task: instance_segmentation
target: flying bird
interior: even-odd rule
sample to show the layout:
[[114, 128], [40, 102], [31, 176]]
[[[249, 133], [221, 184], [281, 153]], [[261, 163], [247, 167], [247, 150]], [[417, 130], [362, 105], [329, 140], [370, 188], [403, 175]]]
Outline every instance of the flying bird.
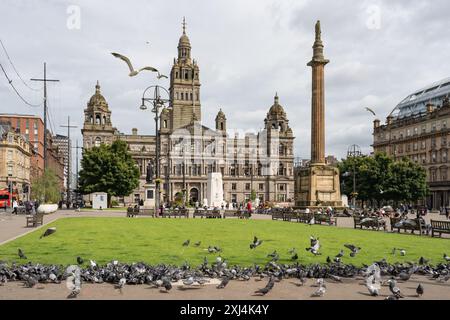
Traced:
[[135, 76], [140, 72], [145, 70], [154, 72], [158, 72], [158, 70], [156, 68], [148, 66], [140, 69], [137, 71], [134, 69], [131, 63], [130, 59], [125, 56], [118, 53], [113, 53], [115, 52], [111, 53], [113, 56], [122, 60], [127, 64], [130, 70], [129, 76], [131, 77]]
[[376, 114], [371, 108], [367, 107], [365, 107], [365, 110], [371, 113], [375, 116], [376, 116]]
[[158, 73], [157, 79], [165, 78], [168, 79], [168, 77], [166, 75], [162, 74], [159, 73], [159, 70]]
[[263, 241], [259, 239], [255, 236], [253, 241], [254, 242], [250, 244], [250, 249], [254, 249], [262, 244]]
[[355, 257], [355, 256], [361, 249], [361, 248], [351, 244], [345, 244], [344, 247], [345, 247], [351, 251], [350, 255], [351, 257]]
[[310, 238], [310, 246], [309, 248], [305, 248], [307, 252], [308, 251], [309, 251], [315, 255], [319, 255], [322, 254], [318, 252], [320, 248], [319, 238], [316, 238], [312, 236]]
[[51, 227], [53, 228], [48, 228], [40, 237], [40, 239], [44, 237], [46, 237], [56, 232], [56, 227]]

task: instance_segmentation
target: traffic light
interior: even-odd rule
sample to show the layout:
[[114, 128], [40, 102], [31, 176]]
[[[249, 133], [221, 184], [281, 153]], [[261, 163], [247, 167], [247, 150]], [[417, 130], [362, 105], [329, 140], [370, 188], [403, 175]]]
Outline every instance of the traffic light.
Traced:
[[12, 191], [12, 185], [10, 182], [8, 185], [8, 191], [11, 195]]

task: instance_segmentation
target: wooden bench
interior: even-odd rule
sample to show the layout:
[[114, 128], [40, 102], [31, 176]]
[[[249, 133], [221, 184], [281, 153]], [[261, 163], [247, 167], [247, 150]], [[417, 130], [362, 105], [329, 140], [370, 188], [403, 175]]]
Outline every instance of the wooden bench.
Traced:
[[148, 208], [146, 209], [143, 208], [139, 210], [139, 215], [144, 216], [150, 216], [155, 217], [155, 210], [153, 209]]
[[432, 237], [434, 237], [434, 234], [437, 233], [439, 234], [439, 237], [441, 237], [443, 233], [448, 234], [450, 234], [450, 221], [441, 221], [431, 220], [431, 229]]
[[319, 224], [326, 223], [329, 225], [337, 225], [337, 219], [326, 214], [314, 214], [314, 220], [315, 224]]
[[137, 215], [139, 215], [140, 211], [139, 208], [128, 207], [127, 210], [127, 217], [133, 217]]
[[411, 231], [411, 233], [415, 233], [415, 231], [419, 231], [419, 235], [422, 235], [426, 228], [425, 225], [424, 221], [420, 219], [414, 218], [416, 219], [407, 219], [415, 221], [415, 225], [414, 226], [408, 225], [403, 225], [400, 227], [395, 227], [395, 224], [405, 219], [398, 217], [399, 218], [393, 217], [390, 218], [391, 232], [393, 232], [396, 228], [399, 234], [401, 229], [403, 229], [406, 233], [407, 229]]
[[283, 220], [285, 221], [289, 221], [289, 222], [293, 220], [293, 219], [297, 220], [297, 213], [293, 211], [287, 211], [283, 212], [284, 216]]
[[207, 218], [222, 218], [222, 216], [220, 210], [207, 210], [205, 216]]
[[[353, 216], [354, 223], [354, 227], [356, 230], [358, 226], [361, 229], [366, 228], [368, 229], [379, 230], [381, 229], [386, 230], [386, 222], [375, 217], [369, 217]], [[371, 221], [367, 222], [366, 221], [363, 225], [361, 222], [365, 219], [371, 219]]]
[[40, 213], [38, 213], [34, 215], [27, 215], [26, 218], [26, 227], [36, 227], [43, 224], [43, 220], [44, 214]]
[[223, 218], [230, 217], [238, 217], [239, 215], [239, 211], [229, 210], [225, 210], [223, 216]]

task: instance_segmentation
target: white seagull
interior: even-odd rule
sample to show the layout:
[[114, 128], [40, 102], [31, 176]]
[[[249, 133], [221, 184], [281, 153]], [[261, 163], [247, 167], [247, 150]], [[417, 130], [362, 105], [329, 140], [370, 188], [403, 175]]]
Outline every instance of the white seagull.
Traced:
[[126, 62], [130, 70], [129, 76], [131, 77], [135, 76], [140, 72], [146, 70], [154, 72], [159, 72], [156, 68], [149, 66], [147, 66], [138, 70], [138, 71], [135, 70], [132, 65], [130, 59], [125, 56], [118, 53], [113, 53], [115, 52], [111, 53], [114, 57], [118, 58]]

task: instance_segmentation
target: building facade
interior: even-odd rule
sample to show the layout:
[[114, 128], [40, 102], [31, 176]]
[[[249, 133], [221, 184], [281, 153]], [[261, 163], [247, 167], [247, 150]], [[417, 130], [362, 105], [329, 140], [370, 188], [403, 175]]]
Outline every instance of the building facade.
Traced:
[[25, 138], [25, 137], [12, 128], [9, 123], [0, 123], [0, 189], [4, 189], [11, 185], [14, 194], [17, 194], [18, 200], [24, 201], [29, 200], [30, 190], [30, 173], [32, 153], [32, 146]]
[[420, 164], [427, 170], [427, 182], [432, 194], [427, 198], [426, 203], [429, 208], [436, 209], [450, 205], [450, 164], [449, 159], [450, 137], [450, 105], [448, 97], [450, 93], [450, 77], [416, 91], [401, 102], [386, 119], [386, 123], [382, 125], [379, 119], [374, 121], [373, 142], [374, 152], [384, 152], [397, 160], [407, 157], [416, 163]]
[[58, 147], [58, 152], [62, 159], [64, 164], [64, 172], [63, 177], [64, 175], [63, 184], [65, 189], [67, 190], [67, 188], [68, 176], [72, 174], [72, 169], [70, 164], [69, 166], [69, 152], [71, 152], [72, 147], [70, 141], [67, 136], [66, 136], [58, 134], [54, 136], [53, 137], [53, 144]]
[[[162, 109], [160, 119], [161, 150], [160, 155], [160, 177], [162, 181], [162, 200], [168, 202], [183, 194], [188, 202], [202, 202], [206, 197], [207, 180], [209, 172], [222, 172], [224, 196], [225, 201], [232, 203], [241, 203], [251, 198], [252, 191], [261, 202], [269, 202], [291, 204], [294, 196], [294, 181], [293, 176], [294, 164], [293, 147], [294, 137], [285, 111], [279, 102], [279, 96], [275, 95], [273, 104], [270, 108], [264, 120], [264, 129], [258, 132], [238, 134], [227, 131], [227, 118], [221, 108], [216, 115], [214, 129], [203, 126], [201, 119], [200, 73], [198, 63], [191, 57], [191, 45], [183, 24], [183, 32], [178, 43], [178, 57], [174, 59], [170, 74], [169, 105]], [[94, 95], [90, 99], [84, 112], [84, 125], [82, 131], [84, 148], [90, 148], [105, 143], [109, 144], [118, 139], [126, 141], [130, 151], [141, 173], [140, 186], [128, 197], [121, 199], [124, 203], [135, 203], [144, 198], [144, 188], [148, 162], [155, 164], [156, 140], [154, 135], [139, 135], [136, 128], [132, 130], [132, 134], [124, 134], [112, 126], [111, 113], [107, 102], [100, 91], [100, 86], [97, 82]]]
[[[32, 153], [30, 169], [30, 177], [31, 181], [42, 175], [44, 171], [44, 123], [40, 117], [32, 115], [10, 114], [0, 114], [0, 122], [9, 124], [13, 130], [21, 134], [32, 146]], [[47, 131], [47, 153], [48, 161], [47, 166], [54, 171], [58, 178], [59, 184], [62, 188], [64, 184], [64, 162], [57, 145], [55, 145], [51, 133]]]

